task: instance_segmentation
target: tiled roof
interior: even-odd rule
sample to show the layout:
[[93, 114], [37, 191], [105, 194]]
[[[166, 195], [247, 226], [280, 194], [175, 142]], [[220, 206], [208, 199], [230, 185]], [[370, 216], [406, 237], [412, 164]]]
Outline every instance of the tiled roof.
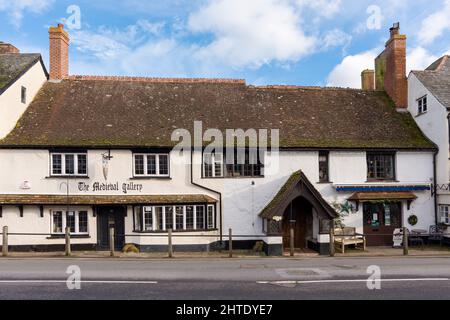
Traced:
[[352, 89], [281, 86], [258, 87], [248, 86], [241, 80], [199, 79], [167, 79], [106, 77], [81, 77], [73, 76], [58, 83], [49, 82], [45, 84], [15, 128], [4, 140], [0, 141], [0, 147], [125, 147], [173, 147], [176, 143], [171, 141], [172, 132], [176, 129], [183, 128], [193, 132], [194, 121], [203, 121], [203, 128], [232, 129], [280, 129], [280, 147], [291, 148], [333, 148], [356, 149], [360, 148], [431, 149], [436, 148], [421, 132], [410, 115], [396, 112], [394, 104], [384, 92], [372, 92]]
[[0, 94], [8, 88], [11, 83], [12, 83], [25, 72], [42, 58], [40, 54], [0, 54]]
[[131, 196], [92, 196], [94, 195], [78, 196], [50, 195], [15, 195], [10, 194], [6, 195], [0, 195], [0, 205], [64, 205], [68, 204], [73, 205], [99, 205], [120, 204], [127, 205], [148, 204], [152, 204], [156, 205], [161, 204], [181, 204], [216, 203], [216, 200], [206, 195], [153, 195]]
[[413, 71], [413, 73], [423, 84], [438, 100], [443, 106], [450, 109], [450, 56], [443, 56], [431, 65], [426, 70], [422, 71]]

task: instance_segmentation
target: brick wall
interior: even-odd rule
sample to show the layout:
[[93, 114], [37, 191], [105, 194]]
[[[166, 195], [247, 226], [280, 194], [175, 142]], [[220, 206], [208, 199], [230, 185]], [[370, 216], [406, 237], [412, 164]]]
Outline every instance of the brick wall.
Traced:
[[58, 24], [58, 27], [49, 27], [49, 38], [50, 72], [50, 80], [59, 80], [63, 79], [67, 77], [69, 73], [69, 37], [68, 33], [64, 31], [64, 27], [62, 24]]

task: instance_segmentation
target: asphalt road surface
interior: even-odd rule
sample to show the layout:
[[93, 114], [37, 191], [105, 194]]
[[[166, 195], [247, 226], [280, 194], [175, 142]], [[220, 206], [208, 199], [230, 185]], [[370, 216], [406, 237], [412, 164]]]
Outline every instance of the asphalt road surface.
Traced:
[[202, 300], [207, 299], [259, 300], [360, 299], [450, 299], [450, 258], [354, 258], [266, 259], [183, 259], [139, 260], [117, 259], [70, 259], [66, 258], [54, 259], [49, 258], [39, 259], [0, 258], [0, 299], [129, 299], [133, 300], [148, 299]]

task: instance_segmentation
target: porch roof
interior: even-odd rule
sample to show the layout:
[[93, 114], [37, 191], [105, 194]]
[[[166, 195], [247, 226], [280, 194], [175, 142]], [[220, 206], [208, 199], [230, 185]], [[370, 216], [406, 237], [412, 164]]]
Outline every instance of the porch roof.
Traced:
[[277, 194], [268, 205], [264, 208], [260, 214], [260, 217], [267, 219], [272, 219], [275, 217], [283, 216], [285, 210], [291, 201], [298, 197], [303, 197], [310, 201], [317, 210], [324, 215], [330, 218], [335, 218], [338, 214], [322, 196], [318, 190], [313, 186], [304, 173], [300, 170], [292, 174], [285, 184], [281, 188]]
[[358, 201], [362, 202], [366, 201], [395, 200], [409, 200], [411, 201], [417, 199], [417, 196], [410, 192], [358, 192], [360, 193], [355, 193], [347, 200], [352, 201]]
[[104, 195], [100, 196], [88, 195], [74, 195], [68, 197], [64, 195], [36, 195], [28, 194], [14, 195], [10, 194], [6, 195], [0, 195], [0, 205], [76, 205], [127, 205], [150, 204], [183, 204], [206, 203], [210, 203], [212, 204], [218, 202], [213, 198], [204, 194], [188, 195], [119, 195]]

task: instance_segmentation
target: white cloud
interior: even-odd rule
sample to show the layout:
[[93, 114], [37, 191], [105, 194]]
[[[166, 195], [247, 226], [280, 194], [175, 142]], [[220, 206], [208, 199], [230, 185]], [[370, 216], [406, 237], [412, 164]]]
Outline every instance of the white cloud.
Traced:
[[446, 31], [450, 31], [450, 0], [446, 0], [442, 9], [430, 15], [422, 22], [422, 26], [418, 33], [419, 41], [423, 44], [429, 44], [436, 40], [439, 37]]
[[301, 8], [309, 8], [313, 10], [319, 15], [328, 18], [332, 17], [335, 14], [340, 11], [341, 7], [342, 7], [341, 0], [297, 0], [297, 5]]
[[409, 50], [407, 58], [407, 70], [408, 74], [410, 70], [423, 70], [425, 69], [440, 57], [438, 57], [432, 54], [422, 47], [419, 46], [410, 50]]
[[339, 29], [334, 29], [332, 30], [327, 32], [322, 40], [323, 46], [325, 49], [338, 46], [342, 46], [345, 50], [348, 45], [350, 45], [350, 44], [352, 40], [352, 36]]
[[188, 26], [190, 31], [196, 33], [210, 33], [214, 35], [214, 39], [207, 45], [201, 48], [196, 54], [198, 60], [224, 63], [235, 68], [246, 67], [258, 68], [262, 65], [275, 61], [297, 61], [314, 50], [316, 39], [305, 35], [300, 26], [300, 18], [291, 3], [285, 0], [213, 0], [190, 16]]
[[0, 11], [6, 12], [10, 19], [10, 23], [16, 27], [20, 27], [25, 12], [37, 13], [41, 13], [49, 8], [53, 4], [54, 0], [0, 0]]
[[[378, 54], [382, 52], [382, 48], [377, 48], [362, 53], [345, 57], [340, 64], [335, 67], [329, 75], [327, 79], [327, 86], [340, 87], [361, 88], [361, 72], [366, 69], [374, 69], [374, 60]], [[416, 47], [408, 51], [407, 56], [407, 74], [412, 70], [423, 70], [436, 61], [439, 57], [432, 54], [422, 47]]]
[[350, 55], [344, 58], [341, 63], [336, 66], [329, 75], [327, 79], [327, 86], [340, 87], [361, 88], [361, 72], [366, 69], [374, 69], [374, 60], [379, 52], [382, 52], [378, 49], [374, 49], [369, 51], [363, 52], [359, 54], [354, 55]]

